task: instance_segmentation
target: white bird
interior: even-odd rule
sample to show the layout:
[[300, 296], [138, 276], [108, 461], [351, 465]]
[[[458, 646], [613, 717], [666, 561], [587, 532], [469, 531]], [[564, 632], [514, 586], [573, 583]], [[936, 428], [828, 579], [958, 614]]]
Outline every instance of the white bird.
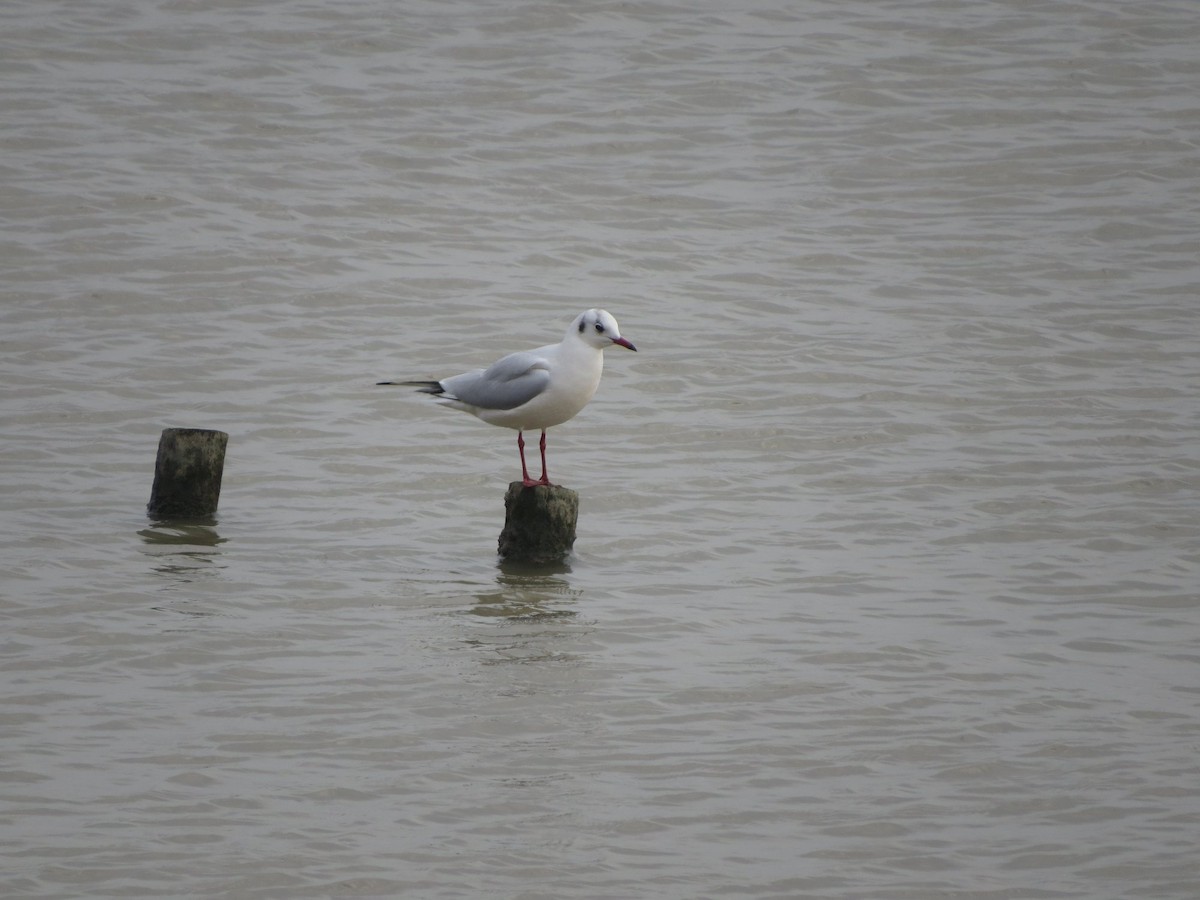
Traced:
[[[602, 309], [590, 309], [576, 317], [559, 343], [507, 355], [488, 367], [435, 381], [382, 381], [380, 385], [412, 385], [445, 405], [467, 412], [488, 423], [517, 430], [524, 486], [550, 485], [546, 467], [546, 429], [567, 421], [579, 413], [594, 395], [601, 379], [604, 349], [614, 344], [636, 351], [636, 347], [622, 336], [612, 315]], [[523, 430], [540, 429], [541, 477], [536, 482], [529, 477], [524, 454]]]

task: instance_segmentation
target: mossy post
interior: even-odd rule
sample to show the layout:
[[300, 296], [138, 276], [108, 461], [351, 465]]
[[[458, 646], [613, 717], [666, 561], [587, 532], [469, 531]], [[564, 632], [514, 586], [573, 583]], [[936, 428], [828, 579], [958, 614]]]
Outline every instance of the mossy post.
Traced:
[[168, 428], [163, 430], [159, 442], [152, 493], [147, 509], [148, 516], [158, 519], [197, 519], [210, 518], [215, 514], [219, 499], [228, 434], [220, 431], [190, 428]]
[[578, 495], [575, 491], [556, 485], [539, 485], [526, 488], [521, 481], [510, 482], [505, 498], [506, 520], [498, 541], [498, 551], [501, 557], [509, 561], [541, 564], [559, 562], [570, 553], [575, 539], [578, 514]]

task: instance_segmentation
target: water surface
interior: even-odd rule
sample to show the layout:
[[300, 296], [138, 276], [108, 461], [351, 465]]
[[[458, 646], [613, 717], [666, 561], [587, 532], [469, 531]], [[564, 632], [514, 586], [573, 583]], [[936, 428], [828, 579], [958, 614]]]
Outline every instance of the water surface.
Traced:
[[[0, 891], [7, 897], [799, 898], [1190, 898], [1197, 895], [1200, 560], [1196, 198], [1200, 193], [1200, 21], [1188, 2], [748, 4], [262, 2], [51, 5], [16, 0], [0, 12], [0, 74], [3, 78], [0, 544], [3, 693]], [[599, 395], [578, 419], [550, 432], [550, 475], [582, 495], [577, 552], [561, 567], [529, 570], [496, 561], [504, 488], [519, 472], [513, 436], [374, 381], [445, 376], [557, 338], [579, 310], [607, 307], [640, 352], [611, 351]], [[210, 526], [152, 522], [144, 516], [160, 429], [181, 424], [230, 433], [221, 511]]]

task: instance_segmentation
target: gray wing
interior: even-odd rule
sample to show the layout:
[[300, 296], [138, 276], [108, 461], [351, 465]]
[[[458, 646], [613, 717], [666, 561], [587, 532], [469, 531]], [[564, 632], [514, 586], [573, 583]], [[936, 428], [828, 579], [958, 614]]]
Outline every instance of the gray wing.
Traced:
[[450, 377], [441, 381], [446, 392], [464, 403], [483, 409], [496, 410], [510, 410], [525, 404], [547, 389], [550, 378], [546, 360], [536, 353], [518, 352], [502, 358], [486, 369]]

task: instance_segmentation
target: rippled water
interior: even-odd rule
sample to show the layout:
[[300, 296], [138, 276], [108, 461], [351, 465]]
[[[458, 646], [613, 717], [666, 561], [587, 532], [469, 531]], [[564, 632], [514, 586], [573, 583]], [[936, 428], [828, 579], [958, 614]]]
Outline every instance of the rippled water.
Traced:
[[[0, 310], [3, 696], [0, 712], [0, 891], [5, 897], [840, 898], [1193, 898], [1200, 889], [1200, 650], [1200, 270], [1195, 199], [1200, 195], [1200, 19], [1187, 1], [722, 3], [56, 3], [13, 0], [0, 13], [3, 306]], [[512, 434], [373, 383], [381, 377], [441, 377], [556, 338], [575, 312], [597, 304], [612, 310], [640, 353], [611, 352], [600, 394], [578, 419], [550, 433], [550, 474], [582, 495], [577, 553], [556, 570], [500, 566], [495, 555], [505, 486], [519, 471]], [[219, 520], [205, 527], [145, 519], [159, 430], [173, 425], [220, 428], [231, 434]]]

